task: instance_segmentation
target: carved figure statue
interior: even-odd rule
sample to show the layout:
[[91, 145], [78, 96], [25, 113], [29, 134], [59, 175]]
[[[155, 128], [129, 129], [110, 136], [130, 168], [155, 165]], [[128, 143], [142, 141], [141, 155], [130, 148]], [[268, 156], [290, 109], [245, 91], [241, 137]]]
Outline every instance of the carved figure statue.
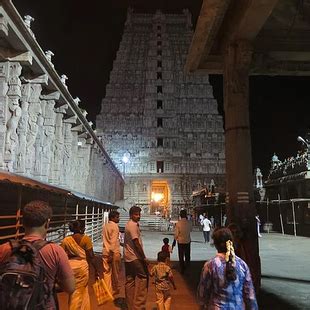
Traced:
[[7, 126], [6, 135], [6, 142], [5, 149], [7, 153], [11, 153], [12, 154], [14, 152], [18, 142], [18, 136], [16, 131], [20, 117], [21, 117], [21, 109], [18, 104], [18, 99], [12, 101], [9, 107], [9, 109], [11, 112], [11, 118], [7, 121], [6, 128]]
[[44, 133], [43, 129], [44, 119], [42, 115], [43, 114], [39, 114], [37, 120], [37, 122], [38, 130], [34, 147], [35, 147], [34, 167], [34, 175], [41, 176], [42, 158], [42, 151], [44, 142]]
[[81, 101], [79, 97], [76, 97], [74, 100], [75, 103], [78, 107], [79, 105], [79, 104]]
[[68, 78], [64, 73], [62, 76], [61, 74], [61, 81], [66, 88], [67, 88], [66, 81]]
[[35, 19], [31, 16], [29, 15], [25, 15], [24, 18], [24, 22], [27, 28], [31, 29], [31, 21], [32, 23]]
[[54, 56], [54, 53], [52, 51], [48, 50], [45, 52], [45, 54], [46, 58], [51, 65], [53, 68], [54, 66], [52, 62], [52, 56]]
[[256, 174], [255, 172], [256, 179], [256, 183], [255, 181], [256, 188], [261, 188], [263, 187], [263, 183], [262, 178], [263, 177], [261, 172], [260, 168], [256, 168]]
[[26, 26], [33, 37], [35, 38], [35, 36], [32, 30], [31, 29], [31, 21], [32, 23], [35, 19], [29, 15], [25, 15], [27, 16], [24, 16], [24, 22], [25, 26]]
[[35, 143], [38, 130], [38, 118], [42, 113], [41, 107], [39, 102], [30, 102], [28, 111], [29, 111], [28, 125], [27, 138], [27, 147], [26, 151], [27, 159], [26, 168], [28, 173], [30, 173], [33, 164], [35, 147], [34, 149], [34, 145]]

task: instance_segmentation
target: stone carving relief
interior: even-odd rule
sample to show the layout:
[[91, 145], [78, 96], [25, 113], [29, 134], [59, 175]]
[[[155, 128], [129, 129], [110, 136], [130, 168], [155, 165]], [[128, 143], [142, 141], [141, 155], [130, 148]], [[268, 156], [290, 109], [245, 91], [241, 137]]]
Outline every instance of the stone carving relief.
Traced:
[[[43, 181], [48, 181], [48, 177], [50, 169], [50, 165], [52, 160], [53, 148], [53, 144], [55, 133], [55, 127], [56, 113], [54, 112], [55, 100], [51, 99], [48, 99], [48, 96], [42, 96], [49, 100], [42, 100], [41, 103], [42, 112], [44, 120], [43, 128], [44, 134], [44, 142], [42, 145], [42, 162], [41, 177]], [[56, 92], [56, 99], [60, 95]]]
[[[117, 195], [119, 200], [122, 190], [122, 178], [111, 166], [110, 161], [103, 158], [102, 152], [96, 139], [89, 138], [96, 134], [89, 128], [92, 124], [75, 132], [72, 131], [72, 124], [76, 124], [76, 113], [75, 109], [79, 102], [78, 98], [69, 103], [71, 111], [64, 117], [68, 108], [65, 102], [73, 100], [65, 89], [57, 90], [60, 81], [66, 86], [67, 77], [63, 75], [59, 77], [49, 74], [52, 65], [52, 58], [54, 54], [50, 51], [43, 52], [38, 50], [34, 53], [31, 49], [32, 44], [27, 44], [28, 50], [14, 50], [14, 47], [24, 46], [24, 42], [34, 40], [26, 32], [27, 38], [23, 38], [25, 32], [21, 32], [19, 27], [14, 27], [15, 18], [9, 19], [5, 18], [2, 22], [2, 29], [1, 46], [8, 47], [2, 55], [0, 66], [0, 169], [1, 169], [58, 185], [65, 183], [68, 188], [74, 190], [79, 190], [87, 194], [88, 180], [93, 179], [93, 195], [104, 200]], [[34, 37], [31, 27], [32, 17], [27, 15], [24, 19], [25, 28]], [[87, 122], [86, 116], [87, 112], [83, 111], [79, 126]], [[129, 85], [126, 89], [130, 97], [134, 85]], [[38, 52], [43, 54], [34, 61], [32, 56]], [[128, 116], [131, 112], [130, 100], [125, 102], [128, 106]], [[90, 158], [91, 150], [97, 153], [95, 157]], [[80, 139], [83, 145], [79, 150], [77, 144]], [[137, 98], [140, 93], [136, 84]], [[124, 48], [124, 59], [128, 53]], [[73, 181], [76, 176], [78, 180], [75, 185]], [[119, 101], [115, 101], [117, 109]], [[116, 191], [115, 184], [119, 187]], [[7, 7], [3, 7], [4, 12]], [[123, 76], [121, 71], [119, 76]]]
[[37, 131], [36, 140], [34, 146], [34, 152], [35, 150], [34, 156], [34, 160], [33, 175], [39, 177], [37, 178], [41, 178], [42, 172], [43, 152], [43, 144], [45, 143], [44, 138], [44, 126], [43, 128], [44, 122], [44, 118], [42, 114], [38, 114], [37, 121]]
[[19, 105], [19, 100], [21, 96], [21, 82], [20, 77], [22, 70], [22, 66], [17, 62], [12, 62], [9, 66], [9, 73], [8, 90], [7, 94], [8, 98], [7, 121], [6, 126], [5, 149], [5, 159], [9, 171], [13, 171], [13, 162], [15, 157], [15, 153], [18, 142], [17, 128], [19, 120], [21, 116], [21, 109]]
[[[70, 173], [72, 173], [72, 169], [70, 169], [70, 165], [72, 154], [72, 134], [71, 129], [72, 125], [69, 123], [65, 121], [64, 126], [64, 143], [63, 162], [63, 169], [62, 173], [63, 177], [62, 178], [64, 185], [69, 185], [70, 183]], [[73, 168], [77, 169], [77, 166]]]
[[40, 84], [30, 84], [30, 92], [28, 112], [28, 127], [26, 139], [27, 146], [26, 147], [26, 171], [27, 175], [31, 175], [31, 171], [33, 170], [35, 151], [34, 143], [35, 144], [39, 126], [38, 122], [38, 118], [42, 113], [42, 111], [39, 98], [41, 93], [42, 87]]
[[55, 110], [56, 114], [55, 121], [55, 132], [54, 141], [53, 152], [53, 156], [50, 169], [49, 180], [52, 184], [59, 184], [60, 180], [61, 169], [63, 162], [63, 149], [64, 145], [63, 126], [63, 116], [67, 107], [68, 106], [63, 106], [56, 109]]
[[20, 101], [21, 105], [21, 117], [17, 128], [17, 132], [19, 139], [19, 144], [17, 153], [17, 157], [15, 163], [15, 168], [16, 172], [21, 173], [25, 173], [25, 159], [26, 153], [27, 141], [26, 137], [28, 129], [28, 117], [29, 119], [28, 112], [29, 105], [30, 89], [30, 85], [31, 84], [27, 83], [26, 84], [22, 84], [21, 91], [22, 96]]
[[7, 100], [8, 102], [7, 93], [8, 89], [9, 69], [9, 62], [4, 62], [0, 63], [0, 168], [4, 168], [4, 158], [5, 146], [6, 126], [6, 120]]
[[8, 108], [9, 108], [10, 117], [8, 121], [7, 120], [6, 141], [5, 147], [6, 153], [14, 154], [12, 153], [14, 152], [18, 142], [18, 138], [16, 130], [18, 125], [19, 120], [21, 116], [21, 109], [19, 106], [19, 99], [17, 98], [12, 98], [10, 100]]

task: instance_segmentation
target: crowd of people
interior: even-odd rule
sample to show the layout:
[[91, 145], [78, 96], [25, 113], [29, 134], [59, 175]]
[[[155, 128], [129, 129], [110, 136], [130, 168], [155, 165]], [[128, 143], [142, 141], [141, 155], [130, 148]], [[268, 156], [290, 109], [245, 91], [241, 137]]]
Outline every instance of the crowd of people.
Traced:
[[[123, 246], [123, 258], [125, 269], [125, 299], [128, 310], [145, 310], [148, 293], [149, 277], [153, 277], [155, 285], [156, 301], [158, 310], [171, 310], [172, 299], [171, 288], [176, 288], [170, 261], [170, 256], [173, 250], [177, 245], [178, 251], [180, 274], [189, 269], [191, 260], [191, 237], [192, 223], [188, 220], [186, 210], [180, 210], [180, 218], [174, 229], [174, 242], [170, 246], [168, 238], [164, 238], [162, 247], [157, 255], [157, 264], [151, 265], [145, 255], [139, 224], [142, 210], [136, 206], [132, 206], [129, 211], [130, 220], [126, 224], [123, 243], [120, 238], [119, 223], [120, 214], [116, 211], [109, 212], [108, 220], [103, 227], [103, 249], [102, 258], [103, 274], [100, 274], [100, 268], [96, 265], [92, 241], [85, 233], [85, 221], [77, 220], [70, 223], [69, 228], [72, 234], [64, 238], [60, 246], [49, 241], [44, 243], [52, 214], [51, 209], [45, 201], [34, 201], [27, 204], [23, 210], [23, 223], [25, 230], [25, 235], [20, 243], [20, 248], [15, 251], [11, 241], [0, 246], [0, 301], [4, 301], [5, 293], [10, 294], [8, 285], [12, 285], [12, 281], [3, 281], [6, 275], [12, 276], [12, 271], [6, 272], [12, 264], [16, 267], [16, 262], [12, 257], [17, 254], [24, 257], [26, 252], [31, 251], [35, 254], [33, 247], [37, 242], [44, 242], [38, 249], [40, 263], [45, 271], [45, 278], [46, 290], [43, 296], [30, 296], [27, 302], [36, 305], [35, 309], [58, 309], [56, 288], [60, 289], [69, 294], [69, 310], [76, 309], [86, 310], [91, 309], [88, 287], [90, 265], [94, 268], [95, 276], [103, 279], [116, 300], [120, 297], [121, 246]], [[216, 256], [205, 263], [197, 290], [197, 301], [203, 309], [258, 309], [253, 285], [249, 269], [245, 262], [234, 253], [234, 237], [229, 228], [219, 228], [214, 230], [213, 235], [214, 245], [218, 252]], [[213, 227], [212, 220], [205, 215], [202, 220], [204, 239], [206, 243], [210, 241], [210, 232]], [[4, 309], [16, 309], [8, 302], [11, 306]], [[23, 309], [32, 309], [24, 306]]]

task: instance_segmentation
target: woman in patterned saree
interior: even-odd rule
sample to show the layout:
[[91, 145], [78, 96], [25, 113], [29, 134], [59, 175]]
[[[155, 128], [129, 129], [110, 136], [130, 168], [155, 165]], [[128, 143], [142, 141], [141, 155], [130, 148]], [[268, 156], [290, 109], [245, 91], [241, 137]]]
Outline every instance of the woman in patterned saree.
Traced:
[[73, 234], [64, 238], [63, 242], [61, 244], [68, 256], [71, 267], [74, 273], [75, 278], [76, 282], [76, 288], [75, 292], [71, 296], [69, 303], [69, 310], [90, 310], [90, 300], [88, 291], [89, 269], [88, 262], [93, 264], [97, 275], [98, 273], [94, 261], [94, 257], [92, 241], [88, 236], [84, 234], [85, 229], [85, 225], [84, 221], [77, 220], [69, 223], [69, 229]]
[[200, 281], [197, 291], [197, 296], [201, 309], [216, 310], [223, 310], [227, 309], [232, 310], [257, 310], [258, 308], [253, 285], [249, 269], [247, 265], [242, 259], [235, 255], [232, 241], [233, 237], [230, 230], [226, 228], [221, 228], [213, 232], [214, 244], [218, 252], [214, 258], [206, 262], [202, 270]]

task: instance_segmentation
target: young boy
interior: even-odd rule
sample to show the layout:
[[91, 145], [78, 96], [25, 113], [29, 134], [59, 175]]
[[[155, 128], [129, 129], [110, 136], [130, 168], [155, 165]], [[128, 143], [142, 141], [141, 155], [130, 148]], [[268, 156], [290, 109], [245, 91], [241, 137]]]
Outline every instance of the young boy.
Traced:
[[158, 263], [151, 269], [150, 276], [154, 276], [155, 278], [156, 301], [158, 309], [170, 310], [171, 305], [171, 301], [170, 284], [176, 289], [171, 268], [166, 264], [167, 256], [166, 252], [160, 251], [157, 256]]
[[167, 257], [170, 258], [170, 254], [172, 253], [172, 248], [169, 244], [169, 240], [168, 238], [164, 238], [163, 241], [164, 245], [162, 247], [161, 251], [167, 254]]

